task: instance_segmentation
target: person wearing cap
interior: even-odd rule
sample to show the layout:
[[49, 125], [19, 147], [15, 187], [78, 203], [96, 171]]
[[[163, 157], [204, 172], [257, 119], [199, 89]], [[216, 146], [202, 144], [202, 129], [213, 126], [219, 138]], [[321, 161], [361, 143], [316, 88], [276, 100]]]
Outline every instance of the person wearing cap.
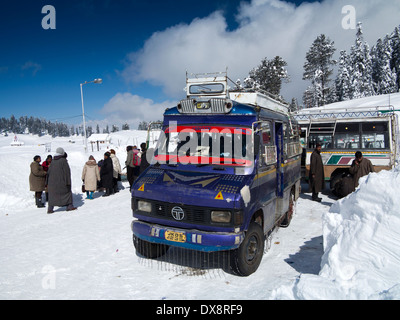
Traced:
[[318, 198], [318, 193], [322, 191], [324, 188], [325, 183], [324, 170], [322, 158], [320, 154], [321, 152], [321, 144], [317, 143], [316, 147], [311, 156], [310, 163], [310, 168], [309, 177], [310, 185], [312, 192], [312, 200], [314, 201], [321, 202], [322, 198]]
[[29, 178], [30, 188], [31, 191], [35, 192], [35, 197], [36, 205], [38, 208], [42, 208], [46, 206], [42, 203], [42, 192], [45, 190], [46, 172], [40, 164], [41, 160], [40, 156], [36, 155], [33, 160], [35, 160], [31, 163], [30, 168], [31, 170]]
[[69, 165], [67, 159], [67, 155], [62, 147], [56, 148], [56, 153], [53, 158], [52, 162], [48, 170], [46, 180], [46, 184], [48, 187], [49, 198], [48, 205], [48, 213], [50, 214], [54, 212], [54, 206], [58, 206], [61, 207], [66, 206], [68, 211], [77, 210], [73, 205], [73, 200], [71, 188], [71, 174]]
[[358, 150], [355, 154], [355, 157], [349, 170], [350, 174], [353, 176], [354, 190], [358, 187], [359, 183], [359, 179], [363, 176], [367, 175], [370, 173], [375, 171], [373, 166], [370, 160], [363, 157], [362, 153]]

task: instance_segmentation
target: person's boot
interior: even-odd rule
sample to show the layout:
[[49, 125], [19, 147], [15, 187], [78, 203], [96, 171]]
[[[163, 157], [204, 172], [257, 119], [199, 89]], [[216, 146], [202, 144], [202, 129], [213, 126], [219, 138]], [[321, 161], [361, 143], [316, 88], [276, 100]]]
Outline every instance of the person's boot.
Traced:
[[89, 199], [93, 200], [94, 199], [93, 194], [95, 192], [91, 191], [90, 194], [90, 198]]
[[41, 198], [35, 198], [36, 200], [36, 204], [38, 208], [42, 208], [46, 206], [42, 203]]
[[70, 205], [68, 205], [66, 210], [69, 211], [77, 210], [76, 206], [75, 208], [71, 203]]
[[47, 214], [51, 214], [54, 213], [54, 206], [50, 206], [50, 204], [48, 207]]

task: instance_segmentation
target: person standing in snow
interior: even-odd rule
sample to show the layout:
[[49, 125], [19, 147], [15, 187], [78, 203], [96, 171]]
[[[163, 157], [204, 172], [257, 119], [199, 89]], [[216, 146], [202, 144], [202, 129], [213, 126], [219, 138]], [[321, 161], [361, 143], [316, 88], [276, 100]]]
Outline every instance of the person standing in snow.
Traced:
[[[45, 172], [47, 172], [52, 160], [52, 155], [48, 155], [46, 159], [42, 164], [42, 166]], [[47, 185], [45, 189], [46, 198], [46, 202], [48, 202], [48, 190]]]
[[84, 183], [87, 196], [86, 199], [94, 200], [93, 199], [93, 193], [96, 191], [97, 187], [97, 182], [100, 181], [100, 175], [98, 167], [95, 158], [91, 155], [88, 160], [85, 164], [83, 168], [82, 175], [82, 180]]
[[42, 203], [41, 197], [42, 199], [42, 193], [45, 189], [46, 176], [46, 172], [40, 164], [41, 160], [40, 156], [36, 155], [33, 159], [33, 161], [30, 166], [31, 171], [29, 176], [30, 190], [31, 191], [35, 192], [35, 201], [37, 208], [42, 208], [46, 206]]
[[102, 187], [106, 189], [106, 193], [102, 196], [108, 196], [113, 194], [113, 166], [109, 151], [108, 153], [107, 151], [105, 154], [104, 152], [104, 159], [103, 164], [100, 171], [101, 183]]
[[47, 173], [50, 164], [51, 164], [52, 159], [52, 155], [48, 155], [46, 159], [42, 164], [42, 166], [45, 172], [46, 171]]
[[127, 170], [127, 179], [129, 183], [130, 187], [130, 191], [131, 190], [134, 180], [134, 170], [135, 166], [133, 164], [133, 147], [131, 146], [127, 146], [126, 150], [127, 152], [127, 158], [125, 162], [125, 163]]
[[359, 183], [359, 179], [363, 176], [367, 175], [370, 173], [375, 171], [373, 166], [370, 160], [363, 157], [362, 153], [358, 150], [355, 154], [355, 157], [349, 170], [350, 174], [352, 174], [353, 178], [354, 190], [358, 187]]
[[47, 173], [46, 183], [48, 187], [49, 196], [48, 213], [50, 214], [54, 212], [54, 206], [58, 206], [60, 207], [67, 206], [67, 211], [70, 211], [78, 209], [73, 206], [73, 200], [71, 188], [71, 174], [69, 165], [67, 159], [67, 155], [62, 147], [56, 148], [56, 153], [54, 157]]
[[324, 170], [322, 159], [320, 154], [321, 152], [321, 144], [317, 143], [316, 147], [311, 156], [310, 163], [310, 169], [309, 176], [310, 186], [312, 190], [312, 200], [314, 201], [321, 202], [322, 198], [318, 198], [318, 193], [322, 191], [325, 185]]
[[119, 160], [116, 155], [116, 153], [114, 149], [111, 149], [110, 152], [110, 156], [112, 161], [113, 167], [113, 189], [114, 193], [119, 192], [118, 187], [118, 178], [120, 177], [121, 171], [121, 166]]
[[147, 159], [147, 147], [146, 143], [141, 143], [140, 148], [141, 146], [141, 155], [140, 170], [139, 174], [141, 174], [149, 165], [149, 163]]
[[140, 160], [141, 162], [140, 154], [140, 150], [137, 149], [136, 144], [132, 149], [132, 153], [133, 157], [132, 161], [134, 166], [133, 175], [133, 181], [135, 181], [138, 177], [140, 174]]

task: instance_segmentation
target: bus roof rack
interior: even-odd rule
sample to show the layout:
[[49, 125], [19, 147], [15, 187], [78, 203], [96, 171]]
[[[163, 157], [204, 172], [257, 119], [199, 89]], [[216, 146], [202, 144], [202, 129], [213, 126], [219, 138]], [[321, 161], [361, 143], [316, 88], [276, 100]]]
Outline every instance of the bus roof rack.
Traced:
[[293, 116], [297, 121], [306, 120], [312, 120], [335, 119], [362, 118], [375, 117], [385, 117], [390, 116], [396, 111], [393, 106], [384, 106], [362, 107], [355, 107], [342, 109], [326, 108], [317, 108], [303, 109], [294, 113]]
[[[227, 72], [200, 73], [194, 74], [189, 74], [186, 71], [186, 92], [187, 98], [180, 101], [178, 108], [179, 112], [188, 113], [230, 113], [232, 106], [232, 101], [242, 104], [245, 104], [266, 109], [284, 114], [288, 117], [289, 113], [288, 104], [278, 99], [280, 98], [268, 93], [254, 90], [239, 89], [230, 90], [228, 84], [228, 80], [233, 81], [227, 76]], [[226, 102], [217, 101], [224, 98]]]

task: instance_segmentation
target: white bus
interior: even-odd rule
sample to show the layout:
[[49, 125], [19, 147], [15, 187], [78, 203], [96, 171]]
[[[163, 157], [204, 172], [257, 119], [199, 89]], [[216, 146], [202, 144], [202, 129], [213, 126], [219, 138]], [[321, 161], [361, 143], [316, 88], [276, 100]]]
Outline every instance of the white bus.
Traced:
[[303, 175], [308, 180], [310, 165], [310, 157], [318, 142], [322, 147], [321, 155], [324, 165], [325, 180], [330, 181], [330, 187], [332, 191], [336, 191], [335, 187], [342, 178], [348, 175], [349, 169], [355, 157], [355, 151], [361, 151], [364, 157], [369, 159], [372, 163], [376, 172], [383, 170], [390, 170], [395, 165], [399, 152], [399, 139], [398, 112], [400, 108], [400, 94], [392, 94], [391, 99], [391, 104], [383, 104], [389, 101], [389, 95], [385, 95], [337, 103], [317, 108], [310, 108], [301, 110], [295, 113], [294, 117], [298, 122], [301, 129], [301, 142], [303, 146]]

